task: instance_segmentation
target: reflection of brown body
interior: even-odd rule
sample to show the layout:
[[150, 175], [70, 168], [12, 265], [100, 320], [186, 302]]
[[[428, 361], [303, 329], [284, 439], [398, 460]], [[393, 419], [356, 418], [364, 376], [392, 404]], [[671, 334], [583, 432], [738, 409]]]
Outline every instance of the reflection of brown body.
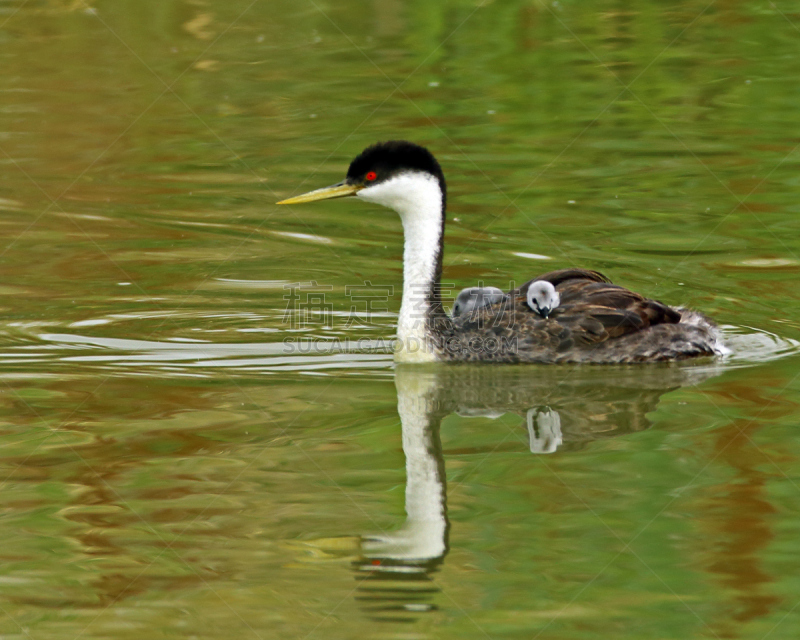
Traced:
[[[428, 402], [439, 420], [453, 412], [465, 415], [516, 413], [524, 417], [531, 408], [548, 407], [559, 414], [564, 446], [572, 448], [592, 440], [644, 430], [651, 425], [646, 415], [655, 410], [662, 395], [686, 384], [695, 384], [717, 373], [716, 366], [700, 367], [652, 366], [648, 367], [626, 366], [605, 368], [603, 378], [598, 378], [596, 369], [577, 366], [551, 367], [478, 367], [465, 365], [442, 368], [434, 373], [436, 391]], [[402, 366], [398, 371], [398, 382], [406, 374]]]

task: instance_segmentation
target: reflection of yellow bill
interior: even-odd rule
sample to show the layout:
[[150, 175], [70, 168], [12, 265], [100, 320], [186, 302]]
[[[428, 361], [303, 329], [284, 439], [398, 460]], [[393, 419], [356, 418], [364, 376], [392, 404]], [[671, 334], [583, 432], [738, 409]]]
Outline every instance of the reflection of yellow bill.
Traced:
[[279, 202], [276, 204], [295, 204], [311, 202], [320, 200], [344, 197], [353, 195], [359, 191], [362, 187], [357, 185], [337, 184], [331, 186], [319, 189], [294, 197]]

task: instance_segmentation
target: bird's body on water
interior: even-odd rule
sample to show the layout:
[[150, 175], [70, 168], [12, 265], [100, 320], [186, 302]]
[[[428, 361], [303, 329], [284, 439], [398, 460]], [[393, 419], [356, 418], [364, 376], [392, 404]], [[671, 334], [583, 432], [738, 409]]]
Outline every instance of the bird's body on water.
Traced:
[[[714, 323], [699, 312], [669, 306], [613, 284], [599, 272], [571, 267], [539, 275], [492, 303], [473, 309], [471, 313], [449, 316], [444, 309], [440, 288], [446, 209], [446, 184], [439, 164], [426, 148], [403, 140], [374, 144], [354, 159], [343, 182], [280, 202], [290, 204], [350, 196], [391, 208], [399, 214], [404, 228], [403, 291], [398, 323], [395, 359], [401, 362], [603, 363], [628, 363], [670, 361], [722, 353], [719, 333]], [[538, 291], [528, 301], [528, 288], [538, 280], [537, 287], [547, 282], [541, 293], [555, 300], [555, 308], [550, 303], [537, 310]]]

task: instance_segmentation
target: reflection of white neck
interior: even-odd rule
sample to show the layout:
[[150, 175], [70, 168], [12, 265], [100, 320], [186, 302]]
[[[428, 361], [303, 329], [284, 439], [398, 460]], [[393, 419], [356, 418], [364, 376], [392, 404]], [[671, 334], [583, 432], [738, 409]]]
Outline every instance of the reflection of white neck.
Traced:
[[398, 347], [395, 353], [395, 359], [400, 362], [426, 362], [435, 360], [434, 351], [428, 340], [427, 321], [429, 306], [428, 294], [435, 281], [443, 230], [442, 215], [443, 194], [439, 182], [433, 175], [409, 171], [387, 181], [361, 190], [357, 194], [359, 198], [385, 206], [399, 212], [404, 229], [403, 286], [402, 302], [398, 323]]
[[398, 371], [396, 380], [398, 395], [398, 412], [401, 420], [403, 449], [406, 457], [406, 507], [407, 519], [401, 530], [378, 538], [372, 543], [365, 545], [368, 555], [415, 561], [424, 561], [440, 557], [445, 553], [447, 527], [444, 479], [440, 474], [439, 462], [434, 454], [434, 444], [430, 421], [432, 400], [430, 392], [435, 385], [435, 378], [430, 374], [412, 371], [410, 376]]
[[402, 424], [403, 449], [406, 457], [406, 470], [407, 474], [406, 497], [407, 529], [414, 532], [415, 556], [430, 558], [441, 556], [445, 550], [445, 532], [446, 528], [443, 479], [439, 475], [438, 460], [433, 456], [430, 427], [424, 408], [423, 398], [410, 397], [397, 402]]

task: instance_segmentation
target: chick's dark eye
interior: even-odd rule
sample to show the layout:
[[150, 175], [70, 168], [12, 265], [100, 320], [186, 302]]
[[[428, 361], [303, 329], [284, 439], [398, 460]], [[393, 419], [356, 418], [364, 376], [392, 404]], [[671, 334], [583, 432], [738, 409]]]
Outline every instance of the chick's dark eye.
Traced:
[[377, 176], [376, 172], [372, 171], [370, 171], [365, 175], [365, 179], [368, 181], [372, 181], [376, 180]]

